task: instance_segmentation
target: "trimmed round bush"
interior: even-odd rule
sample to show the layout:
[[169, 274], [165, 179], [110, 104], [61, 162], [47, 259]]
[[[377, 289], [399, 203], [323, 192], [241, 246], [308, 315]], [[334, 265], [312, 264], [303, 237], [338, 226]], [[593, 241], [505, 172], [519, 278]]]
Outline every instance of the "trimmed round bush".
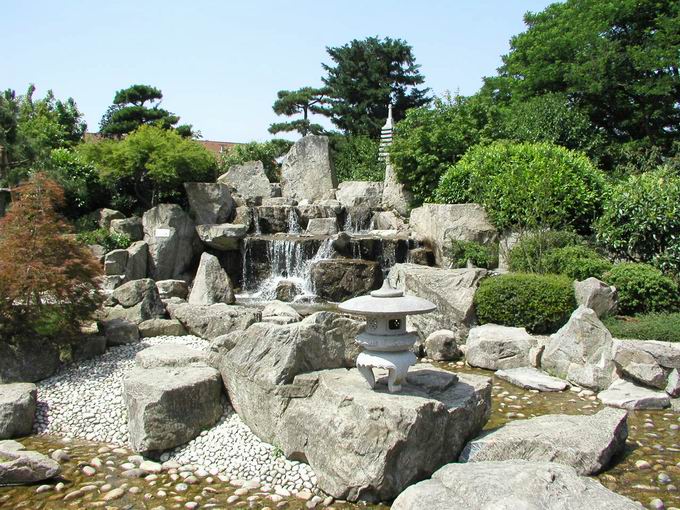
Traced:
[[491, 323], [507, 326], [524, 327], [530, 332], [543, 334], [555, 332], [566, 323], [576, 306], [575, 298], [571, 280], [565, 276], [552, 275], [523, 274], [509, 274], [488, 278], [482, 281], [474, 299], [477, 317], [480, 324]]
[[590, 233], [592, 223], [601, 212], [601, 198], [605, 184], [605, 177], [584, 154], [549, 143], [517, 143], [505, 141], [499, 141], [488, 145], [478, 145], [470, 149], [463, 158], [444, 174], [435, 193], [436, 200], [441, 203], [477, 202], [484, 206], [491, 221], [501, 230], [513, 227], [539, 227], [555, 229], [572, 229], [581, 233]]
[[513, 272], [538, 273], [545, 273], [547, 272], [543, 265], [544, 261], [544, 257], [549, 251], [570, 246], [577, 246], [583, 244], [583, 239], [578, 235], [572, 232], [564, 231], [545, 230], [531, 233], [524, 235], [513, 247], [508, 254], [509, 269]]
[[659, 259], [663, 261], [662, 269], [672, 271], [680, 267], [680, 177], [668, 170], [661, 169], [655, 171], [629, 176], [626, 180], [611, 187], [606, 194], [602, 215], [595, 225], [598, 240], [604, 244], [608, 250], [623, 258], [634, 261], [649, 262]]
[[547, 273], [563, 274], [573, 279], [580, 281], [590, 277], [602, 279], [604, 273], [608, 271], [612, 268], [612, 263], [605, 258], [593, 249], [586, 246], [569, 246], [550, 250], [542, 258], [541, 265]]
[[671, 312], [680, 309], [680, 300], [678, 284], [672, 279], [666, 276], [658, 269], [650, 265], [642, 263], [621, 263], [613, 266], [611, 270], [603, 275], [604, 281], [617, 288], [619, 299], [619, 313], [626, 315], [632, 315], [653, 312]]

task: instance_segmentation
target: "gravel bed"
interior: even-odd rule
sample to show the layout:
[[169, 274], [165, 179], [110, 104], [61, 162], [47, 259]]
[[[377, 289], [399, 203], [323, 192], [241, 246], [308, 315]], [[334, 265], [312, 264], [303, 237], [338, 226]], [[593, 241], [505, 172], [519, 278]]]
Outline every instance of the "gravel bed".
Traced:
[[[69, 438], [78, 438], [120, 446], [130, 447], [127, 427], [127, 414], [123, 398], [123, 381], [125, 374], [135, 366], [134, 359], [136, 353], [150, 346], [167, 343], [181, 344], [204, 351], [210, 350], [206, 341], [194, 336], [167, 337], [144, 338], [141, 342], [111, 348], [101, 356], [67, 366], [56, 375], [38, 383], [38, 408], [34, 430], [35, 434], [54, 434]], [[253, 480], [294, 493], [304, 489], [315, 490], [317, 478], [307, 464], [286, 460], [278, 450], [256, 437], [227, 403], [225, 398], [223, 416], [217, 424], [188, 443], [162, 454], [161, 461], [173, 460], [181, 464], [201, 467], [207, 470], [216, 470], [232, 479]]]

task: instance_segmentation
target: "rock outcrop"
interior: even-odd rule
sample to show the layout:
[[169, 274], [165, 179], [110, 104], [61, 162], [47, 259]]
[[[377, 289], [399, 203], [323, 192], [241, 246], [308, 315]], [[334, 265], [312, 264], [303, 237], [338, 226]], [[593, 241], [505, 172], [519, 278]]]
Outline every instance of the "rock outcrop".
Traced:
[[189, 304], [194, 305], [209, 305], [217, 303], [222, 303], [231, 304], [235, 302], [235, 298], [232, 283], [228, 275], [221, 266], [217, 257], [208, 253], [203, 253], [201, 257], [200, 262], [192, 287], [188, 300]]
[[494, 244], [498, 242], [498, 232], [490, 222], [483, 207], [477, 204], [426, 204], [411, 211], [409, 225], [411, 230], [434, 249], [437, 264], [448, 268], [450, 261], [445, 254], [452, 240], [473, 241], [482, 244]]
[[212, 305], [194, 305], [185, 303], [169, 304], [167, 308], [171, 318], [178, 320], [190, 334], [208, 339], [212, 339], [231, 332], [245, 329], [260, 319], [260, 314], [257, 309], [241, 306], [220, 303]]
[[120, 219], [112, 219], [110, 222], [109, 231], [112, 233], [127, 236], [132, 241], [139, 241], [143, 239], [143, 227], [141, 218], [134, 216], [133, 217]]
[[389, 272], [388, 278], [393, 287], [403, 289], [407, 295], [415, 295], [429, 300], [438, 306], [433, 313], [407, 317], [407, 324], [410, 328], [415, 329], [423, 339], [435, 331], [443, 329], [450, 330], [460, 335], [459, 342], [462, 343], [475, 319], [473, 300], [480, 281], [488, 272], [483, 269], [442, 269], [413, 264], [395, 264]]
[[185, 443], [198, 435], [202, 430], [216, 424], [223, 411], [220, 400], [221, 390], [221, 379], [218, 371], [206, 366], [188, 366], [184, 367], [162, 367], [146, 369], [135, 368], [128, 373], [123, 382], [123, 394], [127, 409], [131, 449], [137, 452], [146, 453], [163, 451]]
[[593, 415], [545, 415], [525, 420], [517, 420], [509, 422], [500, 428], [486, 433], [467, 444], [459, 460], [461, 462], [473, 462], [518, 460], [555, 462], [571, 466], [581, 475], [592, 475], [600, 472], [606, 468], [614, 457], [624, 450], [628, 431], [626, 419], [627, 415], [626, 411], [606, 408]]
[[238, 165], [231, 166], [226, 173], [217, 178], [217, 182], [225, 185], [234, 190], [237, 194], [246, 199], [255, 199], [259, 197], [270, 197], [271, 193], [271, 189], [269, 180], [266, 175], [262, 161], [251, 161]]
[[466, 343], [466, 361], [471, 366], [490, 370], [507, 369], [531, 366], [529, 352], [536, 344], [536, 339], [529, 335], [524, 328], [501, 326], [493, 324], [487, 324], [471, 328]]
[[459, 335], [450, 330], [438, 330], [427, 336], [423, 343], [425, 354], [428, 358], [437, 361], [449, 361], [458, 359], [462, 354], [458, 346]]
[[37, 402], [37, 389], [35, 385], [30, 383], [16, 383], [12, 384], [4, 384], [0, 385], [0, 439], [8, 439], [23, 436], [30, 435], [35, 417]]
[[316, 294], [323, 299], [335, 302], [340, 302], [350, 298], [362, 295], [379, 288], [382, 282], [382, 273], [378, 262], [359, 259], [338, 259], [319, 260], [311, 267], [311, 278]]
[[139, 333], [142, 338], [161, 336], [181, 336], [187, 334], [186, 330], [182, 324], [176, 319], [161, 319], [157, 318], [144, 321], [138, 325]]
[[54, 374], [60, 365], [59, 350], [52, 344], [45, 342], [26, 341], [15, 344], [0, 341], [0, 384], [19, 382], [37, 382]]
[[136, 324], [135, 324], [123, 319], [112, 319], [101, 323], [102, 329], [107, 341], [107, 346], [114, 346], [123, 345], [131, 343], [135, 343], [139, 341], [139, 330]]
[[352, 207], [363, 206], [375, 210], [381, 207], [383, 188], [383, 182], [359, 181], [344, 181], [337, 186], [336, 197], [342, 206], [347, 207]]
[[149, 274], [154, 280], [177, 279], [184, 279], [194, 260], [203, 249], [196, 233], [194, 222], [182, 209], [178, 204], [162, 204], [145, 212], [143, 216], [144, 238], [148, 245], [149, 253]]
[[596, 278], [591, 277], [586, 280], [574, 282], [575, 295], [577, 304], [592, 309], [601, 318], [615, 313], [618, 306], [618, 293], [615, 287], [610, 286]]
[[204, 224], [195, 226], [197, 233], [201, 241], [206, 245], [217, 250], [224, 251], [228, 251], [239, 250], [239, 241], [246, 236], [247, 230], [247, 226], [240, 224]]
[[187, 194], [192, 215], [196, 224], [218, 224], [225, 223], [231, 220], [235, 208], [235, 204], [228, 187], [218, 182], [214, 183], [200, 182], [187, 182], [183, 184]]
[[162, 367], [185, 367], [193, 364], [208, 365], [208, 353], [180, 344], [171, 344], [167, 343], [149, 347], [138, 352], [135, 356], [135, 362], [138, 367], [148, 369]]
[[148, 278], [145, 278], [128, 282], [115, 289], [111, 297], [114, 307], [106, 307], [106, 316], [108, 320], [119, 319], [123, 319], [135, 324], [139, 324], [145, 321], [156, 318], [162, 318], [165, 314], [165, 306], [161, 300], [160, 295], [154, 281]]
[[285, 157], [281, 169], [281, 188], [283, 197], [298, 200], [307, 200], [311, 201], [324, 199], [330, 190], [337, 187], [337, 179], [331, 163], [328, 138], [324, 136], [307, 135], [296, 142]]
[[169, 280], [164, 280], [156, 281], [156, 285], [160, 295], [161, 299], [169, 299], [174, 297], [182, 299], [186, 299], [188, 295], [188, 284], [183, 280], [167, 279]]
[[129, 281], [147, 278], [149, 250], [148, 252], [148, 244], [143, 241], [138, 241], [133, 243], [126, 250], [128, 254], [125, 269], [125, 281]]
[[481, 510], [537, 510], [541, 509], [566, 510], [585, 508], [592, 510], [644, 510], [641, 505], [611, 491], [593, 479], [581, 476], [569, 466], [548, 462], [517, 461], [483, 462], [468, 464], [449, 464], [438, 470], [431, 479], [420, 482], [406, 489], [392, 504], [391, 510], [452, 509]]
[[552, 335], [546, 346], [541, 359], [541, 368], [553, 375], [567, 380], [572, 383], [597, 391], [607, 388], [614, 379], [615, 367], [612, 357], [613, 340], [609, 332], [593, 310], [580, 306], [572, 314], [568, 322], [556, 333]]

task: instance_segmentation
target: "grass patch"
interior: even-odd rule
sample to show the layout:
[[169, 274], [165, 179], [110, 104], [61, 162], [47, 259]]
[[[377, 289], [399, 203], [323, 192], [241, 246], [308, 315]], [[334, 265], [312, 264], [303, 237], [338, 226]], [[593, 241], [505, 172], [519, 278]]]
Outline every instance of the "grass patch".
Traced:
[[613, 337], [646, 340], [655, 340], [673, 342], [680, 342], [680, 313], [650, 313], [633, 317], [612, 317], [604, 319], [604, 323], [610, 331]]

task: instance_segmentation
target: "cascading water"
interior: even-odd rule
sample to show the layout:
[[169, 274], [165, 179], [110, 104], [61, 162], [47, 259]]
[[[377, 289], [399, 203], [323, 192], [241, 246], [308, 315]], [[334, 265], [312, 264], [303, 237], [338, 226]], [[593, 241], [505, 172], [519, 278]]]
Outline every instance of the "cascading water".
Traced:
[[296, 211], [293, 207], [290, 207], [288, 215], [288, 232], [291, 234], [301, 234], [301, 229]]

